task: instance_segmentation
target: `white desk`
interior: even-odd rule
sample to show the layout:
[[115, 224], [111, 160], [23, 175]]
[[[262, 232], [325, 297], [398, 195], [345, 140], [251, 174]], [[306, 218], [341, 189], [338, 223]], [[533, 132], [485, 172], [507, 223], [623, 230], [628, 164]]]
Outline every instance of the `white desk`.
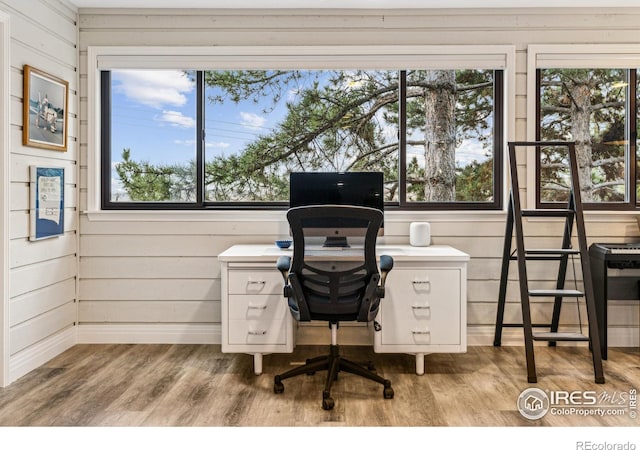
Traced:
[[[374, 333], [374, 351], [378, 353], [406, 353], [416, 355], [416, 374], [424, 374], [424, 355], [431, 353], [453, 353], [466, 352], [467, 343], [466, 334], [467, 263], [470, 255], [448, 246], [436, 245], [425, 247], [413, 247], [406, 245], [381, 245], [376, 248], [378, 256], [385, 254], [394, 257], [394, 267], [386, 279], [386, 293], [376, 320], [382, 328]], [[222, 318], [222, 352], [246, 353], [254, 355], [254, 370], [256, 374], [262, 373], [262, 354], [292, 352], [295, 345], [294, 321], [283, 296], [283, 278], [274, 265], [280, 255], [292, 255], [292, 250], [281, 250], [273, 245], [235, 245], [220, 254], [222, 290], [221, 304]], [[318, 257], [349, 259], [349, 249], [318, 250]]]

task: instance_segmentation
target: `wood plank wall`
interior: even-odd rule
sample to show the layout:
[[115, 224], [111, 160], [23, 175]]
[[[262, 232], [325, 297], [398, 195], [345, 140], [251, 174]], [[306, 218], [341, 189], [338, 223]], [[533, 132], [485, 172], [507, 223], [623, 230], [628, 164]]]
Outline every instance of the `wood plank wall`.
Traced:
[[[0, 8], [10, 15], [11, 44], [10, 153], [10, 242], [9, 246], [10, 284], [10, 351], [9, 376], [12, 381], [75, 344], [77, 306], [76, 302], [78, 221], [77, 207], [78, 143], [78, 86], [77, 9], [63, 0], [0, 0]], [[26, 63], [69, 82], [68, 117], [68, 150], [64, 152], [22, 146], [23, 111], [23, 67]], [[65, 227], [63, 236], [36, 242], [29, 242], [29, 166], [35, 164], [65, 167]]]
[[[527, 45], [546, 43], [638, 43], [637, 25], [640, 21], [640, 9], [513, 9], [497, 10], [357, 11], [176, 10], [81, 10], [79, 16], [80, 76], [80, 111], [87, 111], [87, 63], [87, 46], [126, 45], [144, 46], [271, 45], [509, 44], [516, 46], [516, 139], [526, 140]], [[86, 214], [80, 214], [79, 342], [219, 342], [220, 302], [220, 270], [216, 256], [234, 243], [271, 242], [287, 231], [283, 218], [236, 222], [215, 214], [203, 213], [198, 221], [165, 220], [121, 221], [90, 220]], [[468, 310], [469, 344], [492, 344], [505, 216], [501, 214], [411, 214], [387, 216], [384, 243], [408, 243], [409, 222], [417, 220], [432, 222], [433, 242], [453, 245], [470, 254]], [[610, 342], [614, 345], [638, 345], [639, 302], [612, 302], [610, 310]], [[619, 215], [587, 217], [589, 241], [627, 241], [639, 238], [634, 217]], [[87, 142], [86, 114], [80, 114], [80, 210], [87, 209], [87, 154], [99, 151]], [[528, 223], [527, 232], [542, 248], [557, 246], [561, 228], [557, 222], [536, 222], [535, 228]], [[506, 320], [517, 320], [519, 313], [517, 286], [514, 268], [509, 286]], [[556, 275], [543, 265], [530, 270], [531, 278], [548, 287]], [[550, 317], [550, 303], [537, 301], [533, 305], [534, 322]], [[575, 327], [578, 322], [577, 308], [564, 308], [563, 324]], [[505, 331], [505, 342], [521, 344], [521, 330]]]

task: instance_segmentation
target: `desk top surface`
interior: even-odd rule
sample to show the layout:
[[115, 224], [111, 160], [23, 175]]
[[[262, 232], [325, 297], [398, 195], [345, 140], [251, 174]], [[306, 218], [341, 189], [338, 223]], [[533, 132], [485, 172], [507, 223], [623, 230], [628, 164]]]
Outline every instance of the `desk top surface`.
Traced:
[[[470, 260], [470, 255], [450, 246], [444, 245], [434, 245], [422, 247], [415, 247], [408, 245], [377, 245], [377, 255], [388, 255], [393, 257], [395, 261], [466, 261]], [[218, 256], [220, 261], [250, 261], [254, 262], [267, 261], [274, 261], [280, 256], [287, 255], [292, 256], [292, 248], [284, 250], [280, 249], [273, 244], [261, 244], [249, 245], [243, 244], [230, 247]], [[349, 258], [349, 256], [356, 256], [362, 254], [357, 247], [343, 249], [339, 248], [324, 248], [320, 246], [311, 246], [309, 251], [314, 257], [325, 258]]]

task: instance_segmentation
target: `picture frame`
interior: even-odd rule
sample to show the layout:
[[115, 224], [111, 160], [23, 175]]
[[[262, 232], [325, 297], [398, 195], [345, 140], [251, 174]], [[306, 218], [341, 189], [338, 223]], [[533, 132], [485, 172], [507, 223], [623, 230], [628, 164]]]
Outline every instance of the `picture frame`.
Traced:
[[23, 68], [23, 82], [24, 86], [23, 99], [23, 145], [33, 147], [62, 151], [67, 151], [68, 97], [68, 82], [26, 64]]
[[30, 167], [30, 231], [29, 240], [33, 241], [50, 238], [62, 235], [64, 232], [64, 206], [65, 202], [64, 193], [64, 168], [58, 167], [44, 167], [35, 165]]

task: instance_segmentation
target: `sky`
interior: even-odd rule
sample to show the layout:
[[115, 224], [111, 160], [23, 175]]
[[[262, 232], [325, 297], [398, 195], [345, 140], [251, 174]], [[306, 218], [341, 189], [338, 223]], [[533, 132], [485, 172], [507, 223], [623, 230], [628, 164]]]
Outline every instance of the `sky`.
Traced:
[[[160, 71], [128, 70], [124, 71], [112, 71], [112, 143], [113, 161], [119, 160], [123, 148], [131, 148], [131, 159], [162, 163], [186, 162], [195, 157], [196, 103], [196, 84], [183, 71], [171, 70]], [[238, 152], [261, 134], [269, 134], [285, 115], [284, 100], [272, 111], [264, 112], [267, 102], [258, 103], [248, 100], [236, 105], [229, 101], [225, 104], [206, 102], [205, 109], [206, 153], [210, 155], [229, 154]], [[207, 87], [206, 96], [221, 93]], [[286, 100], [291, 100], [291, 92]]]
[[[160, 164], [185, 163], [195, 159], [196, 117], [196, 83], [185, 72], [178, 70], [113, 70], [112, 76], [112, 163], [120, 162], [122, 150], [128, 147], [131, 151], [131, 160]], [[268, 134], [284, 117], [285, 111], [284, 100], [295, 100], [296, 91], [291, 90], [276, 108], [265, 113], [267, 102], [257, 103], [250, 100], [235, 104], [231, 102], [219, 103], [205, 102], [206, 158], [214, 155], [227, 155], [241, 151], [246, 145], [262, 134]], [[463, 164], [474, 159], [484, 159], [484, 151], [477, 145], [467, 142], [458, 150], [457, 159]], [[412, 151], [422, 160], [421, 149], [413, 149]], [[395, 129], [387, 131], [392, 134], [398, 133]], [[217, 93], [209, 90], [206, 95]]]

